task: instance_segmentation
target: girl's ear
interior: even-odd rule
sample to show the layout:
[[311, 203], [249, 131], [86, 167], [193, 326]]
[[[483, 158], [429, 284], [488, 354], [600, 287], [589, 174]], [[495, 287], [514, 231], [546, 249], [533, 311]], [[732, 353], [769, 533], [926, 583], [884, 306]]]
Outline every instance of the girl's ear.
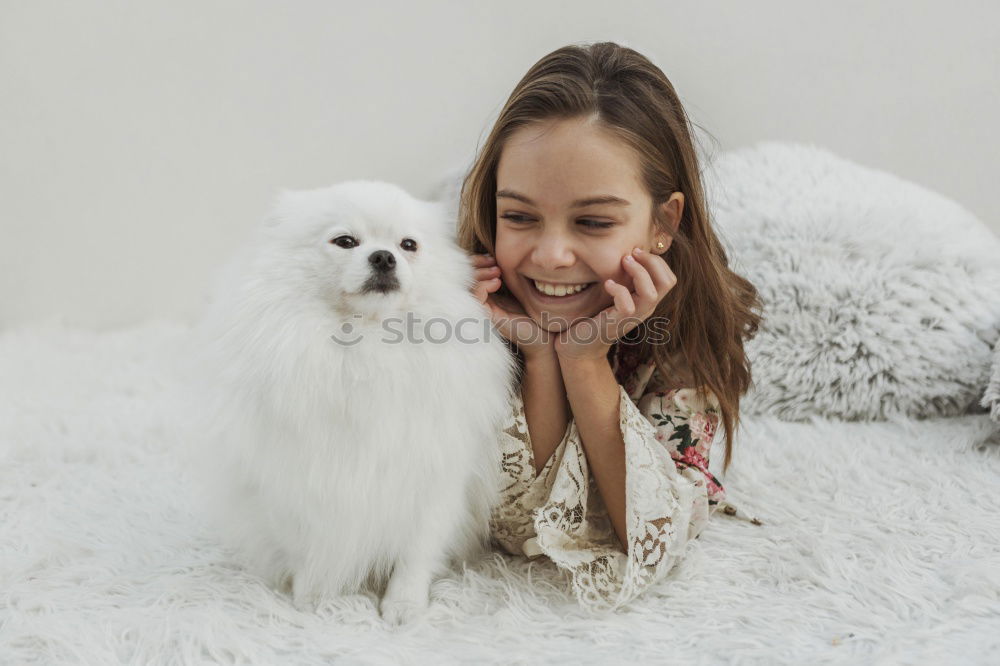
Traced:
[[682, 217], [684, 204], [684, 194], [678, 191], [673, 193], [669, 199], [661, 205], [664, 211], [664, 215], [668, 223], [671, 235], [676, 234], [678, 228]]
[[655, 234], [653, 245], [651, 252], [655, 254], [663, 254], [670, 246], [679, 226], [683, 214], [684, 196], [683, 192], [674, 192], [667, 201], [661, 204], [661, 212], [664, 220], [669, 231], [660, 231]]

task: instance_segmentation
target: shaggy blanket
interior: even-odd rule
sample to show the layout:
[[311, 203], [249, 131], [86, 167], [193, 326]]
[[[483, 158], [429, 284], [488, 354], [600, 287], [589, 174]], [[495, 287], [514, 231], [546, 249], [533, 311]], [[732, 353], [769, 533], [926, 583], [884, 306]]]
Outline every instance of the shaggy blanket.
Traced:
[[989, 383], [981, 401], [981, 406], [990, 410], [991, 418], [1000, 425], [1000, 341], [999, 339], [993, 351], [993, 358], [991, 376]]
[[0, 342], [0, 664], [209, 663], [318, 664], [340, 657], [344, 663], [806, 663], [997, 663], [1000, 652], [1000, 447], [986, 414], [916, 421], [787, 423], [763, 416], [746, 417], [725, 483], [732, 499], [765, 522], [761, 527], [717, 514], [667, 580], [619, 612], [592, 619], [576, 606], [566, 577], [544, 558], [534, 561], [497, 552], [435, 582], [426, 620], [392, 631], [379, 618], [375, 597], [361, 595], [339, 598], [308, 614], [240, 569], [207, 527], [191, 481], [177, 455], [179, 443], [191, 435], [179, 407], [185, 389], [171, 372], [189, 328], [181, 323], [154, 322], [130, 329], [96, 333], [43, 325], [6, 331]]
[[705, 173], [714, 223], [730, 248], [734, 268], [760, 290], [766, 316], [758, 335], [746, 344], [756, 388], [747, 395], [743, 409], [796, 421], [814, 415], [847, 420], [880, 420], [893, 413], [918, 418], [980, 412], [978, 405], [990, 375], [991, 351], [1000, 336], [1000, 240], [985, 224], [953, 200], [890, 173], [859, 165], [817, 146], [787, 142], [764, 142], [721, 154]]

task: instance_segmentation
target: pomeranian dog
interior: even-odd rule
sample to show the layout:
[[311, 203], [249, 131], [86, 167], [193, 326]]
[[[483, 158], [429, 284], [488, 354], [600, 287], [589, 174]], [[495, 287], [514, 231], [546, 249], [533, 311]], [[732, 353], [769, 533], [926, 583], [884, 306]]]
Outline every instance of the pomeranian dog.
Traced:
[[208, 309], [198, 326], [193, 363], [205, 378], [207, 393], [198, 395], [204, 432], [194, 454], [214, 507], [208, 507], [247, 567], [292, 598], [298, 609], [314, 609], [323, 599], [368, 589], [381, 596], [378, 608], [386, 622], [399, 625], [421, 615], [428, 605], [430, 583], [452, 565], [479, 557], [489, 546], [489, 515], [499, 496], [499, 428], [511, 398], [515, 366], [508, 347], [470, 290], [475, 280], [471, 260], [454, 242], [454, 223], [443, 204], [419, 200], [389, 182], [355, 180], [316, 190], [282, 191], [256, 235], [223, 270]]

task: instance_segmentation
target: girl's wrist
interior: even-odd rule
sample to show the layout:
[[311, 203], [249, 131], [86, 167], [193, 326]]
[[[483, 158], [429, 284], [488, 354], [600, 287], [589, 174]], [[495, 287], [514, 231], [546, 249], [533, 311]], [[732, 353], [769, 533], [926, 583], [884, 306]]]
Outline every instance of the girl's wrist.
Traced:
[[531, 348], [521, 348], [524, 357], [526, 365], [539, 366], [543, 366], [558, 365], [559, 360], [557, 355], [551, 345]]
[[569, 374], [578, 375], [592, 375], [602, 371], [606, 368], [610, 368], [610, 363], [606, 357], [587, 357], [577, 358], [559, 356], [558, 361], [561, 370], [564, 377]]
[[525, 363], [557, 361], [557, 356], [554, 347], [551, 343], [547, 344], [519, 347], [525, 358]]
[[560, 333], [555, 343], [555, 350], [561, 362], [566, 361], [598, 361], [606, 359], [613, 344], [606, 343], [603, 339], [597, 340], [577, 340], [579, 331], [578, 327], [572, 327]]

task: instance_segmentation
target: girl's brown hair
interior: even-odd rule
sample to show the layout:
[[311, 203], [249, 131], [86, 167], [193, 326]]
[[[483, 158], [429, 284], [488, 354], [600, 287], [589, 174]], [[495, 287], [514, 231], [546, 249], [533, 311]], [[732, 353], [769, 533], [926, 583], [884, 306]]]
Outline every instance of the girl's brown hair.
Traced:
[[[652, 359], [665, 378], [676, 372], [668, 357], [678, 351], [686, 362], [699, 389], [708, 388], [718, 399], [726, 440], [724, 471], [730, 466], [734, 435], [739, 425], [739, 398], [751, 387], [751, 370], [743, 342], [756, 334], [763, 309], [755, 286], [729, 268], [728, 256], [711, 226], [701, 180], [698, 159], [692, 141], [693, 128], [671, 83], [661, 70], [640, 53], [609, 41], [587, 45], [570, 45], [555, 50], [534, 64], [514, 88], [462, 185], [458, 242], [468, 253], [495, 253], [497, 168], [503, 146], [512, 133], [531, 123], [592, 116], [598, 125], [615, 133], [635, 150], [641, 166], [641, 176], [653, 202], [653, 223], [674, 239], [663, 257], [677, 277], [677, 282], [650, 316], [669, 320], [669, 340], [657, 343], [648, 340], [642, 324], [627, 337], [639, 340], [640, 358]], [[684, 196], [683, 214], [675, 234], [670, 232], [659, 205], [679, 190]]]

